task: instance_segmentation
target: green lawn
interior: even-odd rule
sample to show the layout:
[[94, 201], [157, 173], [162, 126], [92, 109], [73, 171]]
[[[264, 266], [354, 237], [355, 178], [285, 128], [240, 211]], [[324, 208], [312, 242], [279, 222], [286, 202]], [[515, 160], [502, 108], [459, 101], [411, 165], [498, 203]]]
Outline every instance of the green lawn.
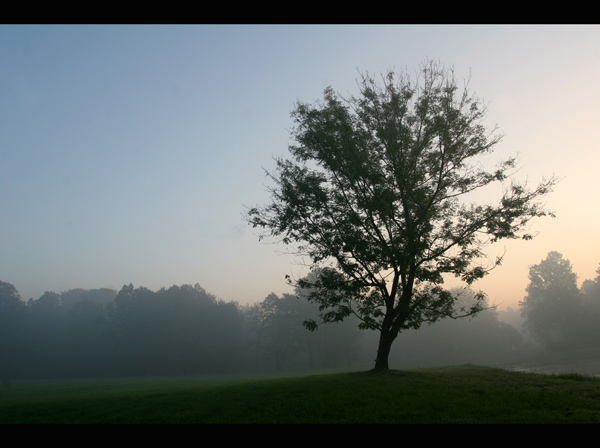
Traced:
[[600, 380], [576, 375], [554, 376], [515, 372], [476, 366], [463, 366], [412, 370], [395, 370], [383, 373], [367, 372], [344, 373], [265, 379], [243, 379], [234, 377], [64, 381], [17, 381], [0, 389], [0, 423], [600, 423]]

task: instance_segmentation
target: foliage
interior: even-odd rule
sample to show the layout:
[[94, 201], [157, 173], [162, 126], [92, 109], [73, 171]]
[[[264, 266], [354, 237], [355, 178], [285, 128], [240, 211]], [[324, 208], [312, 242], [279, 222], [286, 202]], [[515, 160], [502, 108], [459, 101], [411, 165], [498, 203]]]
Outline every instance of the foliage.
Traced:
[[343, 324], [331, 327], [325, 334], [316, 334], [307, 332], [303, 325], [304, 320], [315, 318], [318, 314], [317, 306], [304, 300], [299, 295], [284, 294], [280, 297], [271, 292], [262, 302], [247, 307], [246, 314], [249, 327], [254, 335], [253, 344], [255, 352], [255, 366], [257, 370], [264, 370], [265, 366], [272, 366], [275, 370], [279, 371], [286, 367], [306, 365], [310, 368], [331, 367], [342, 364], [347, 365], [356, 357], [357, 343], [361, 335], [355, 326]]
[[582, 285], [581, 290], [583, 297], [584, 301], [584, 305], [586, 309], [586, 314], [592, 314], [596, 316], [600, 316], [600, 266], [596, 271], [597, 275], [594, 280], [585, 280]]
[[[381, 335], [376, 367], [386, 369], [390, 345], [402, 329], [418, 328], [423, 322], [433, 322], [444, 317], [458, 317], [453, 308], [456, 299], [443, 285], [445, 275], [454, 275], [469, 284], [484, 276], [501, 258], [486, 267], [482, 262], [484, 245], [506, 238], [532, 238], [524, 230], [530, 219], [548, 214], [538, 201], [554, 184], [554, 179], [544, 180], [533, 190], [512, 182], [496, 204], [465, 204], [466, 197], [485, 187], [506, 181], [515, 165], [515, 159], [506, 160], [491, 170], [484, 169], [476, 157], [490, 153], [502, 137], [484, 127], [485, 107], [481, 100], [468, 92], [467, 84], [461, 91], [451, 71], [430, 61], [423, 64], [416, 81], [405, 72], [384, 74], [381, 86], [367, 73], [359, 81], [360, 96], [345, 99], [329, 88], [325, 89], [323, 102], [312, 105], [298, 103], [292, 114], [296, 124], [292, 134], [297, 144], [290, 146], [291, 159], [277, 159], [270, 205], [249, 209], [247, 217], [249, 224], [265, 229], [265, 235], [276, 237], [321, 268], [316, 279], [301, 279], [297, 285], [310, 291], [309, 299], [320, 304], [322, 322], [336, 322], [354, 314], [362, 320], [361, 328], [379, 330]], [[481, 304], [477, 303], [459, 315], [472, 315], [481, 310]], [[316, 321], [308, 324], [314, 329]]]
[[101, 305], [105, 305], [111, 302], [115, 299], [117, 292], [114, 290], [107, 288], [91, 289], [89, 290], [81, 288], [76, 288], [61, 293], [60, 296], [61, 305], [66, 308], [68, 308], [79, 302], [87, 301]]
[[526, 289], [527, 295], [520, 303], [522, 316], [525, 320], [523, 327], [534, 339], [550, 350], [594, 349], [600, 347], [600, 328], [598, 324], [600, 317], [600, 268], [596, 271], [599, 275], [593, 280], [585, 280], [580, 288], [577, 287], [577, 276], [574, 272], [570, 261], [557, 252], [552, 250], [539, 264], [530, 267], [529, 277], [530, 282]]
[[583, 302], [577, 284], [577, 276], [573, 271], [571, 262], [556, 251], [552, 251], [539, 264], [531, 266], [529, 272], [529, 278], [530, 282], [526, 289], [527, 295], [520, 303], [522, 316], [526, 319], [523, 326], [536, 340], [549, 348], [560, 348], [573, 341], [574, 335], [579, 333], [577, 328], [581, 322], [583, 315]]
[[21, 301], [17, 289], [7, 283], [0, 281], [0, 378], [15, 379], [20, 378], [95, 377], [133, 375], [151, 375], [232, 372], [240, 369], [243, 361], [243, 314], [236, 302], [228, 303], [218, 300], [199, 285], [186, 285], [163, 288], [156, 292], [144, 287], [125, 286], [118, 292], [109, 289], [87, 290], [79, 288], [60, 293], [47, 291], [37, 300]]
[[238, 361], [242, 344], [242, 320], [240, 312], [236, 304], [230, 304], [217, 300], [215, 296], [206, 292], [199, 284], [193, 285], [173, 286], [168, 289], [163, 288], [156, 292], [144, 287], [135, 288], [132, 284], [122, 287], [108, 313], [120, 351], [120, 358], [129, 374], [173, 374], [214, 373], [234, 369]]
[[4, 379], [9, 378], [15, 374], [15, 370], [12, 362], [10, 362], [22, 353], [22, 342], [25, 332], [25, 323], [27, 308], [18, 291], [13, 284], [6, 282], [0, 281], [0, 379]]
[[24, 305], [24, 304], [18, 291], [13, 284], [6, 282], [0, 281], [0, 308], [2, 309], [16, 307], [20, 307]]
[[306, 315], [306, 311], [301, 308], [302, 303], [294, 296], [285, 294], [280, 298], [272, 292], [259, 304], [262, 316], [261, 321], [261, 336], [268, 353], [274, 358], [276, 369], [281, 370], [288, 359], [304, 349], [304, 340], [305, 332], [302, 327], [302, 318]]

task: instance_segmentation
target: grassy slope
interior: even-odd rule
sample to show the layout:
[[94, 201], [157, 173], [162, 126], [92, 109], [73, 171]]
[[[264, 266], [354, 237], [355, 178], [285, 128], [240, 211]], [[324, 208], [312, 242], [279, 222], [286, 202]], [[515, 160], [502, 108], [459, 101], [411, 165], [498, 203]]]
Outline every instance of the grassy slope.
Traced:
[[463, 366], [457, 367], [389, 371], [384, 373], [362, 372], [308, 376], [292, 378], [243, 380], [222, 378], [217, 380], [195, 378], [59, 382], [16, 382], [0, 391], [0, 423], [301, 423], [600, 423], [600, 380], [577, 376], [552, 376], [513, 372], [483, 367]]

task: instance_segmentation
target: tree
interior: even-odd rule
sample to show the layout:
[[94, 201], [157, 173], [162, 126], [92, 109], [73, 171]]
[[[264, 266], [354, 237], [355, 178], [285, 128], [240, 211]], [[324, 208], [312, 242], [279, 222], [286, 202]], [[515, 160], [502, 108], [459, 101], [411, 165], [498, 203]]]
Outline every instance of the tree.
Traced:
[[596, 271], [597, 275], [594, 280], [585, 280], [582, 284], [581, 290], [585, 300], [585, 307], [596, 314], [600, 313], [600, 267], [598, 267]]
[[6, 309], [15, 307], [19, 308], [24, 306], [26, 302], [23, 302], [19, 293], [15, 286], [10, 283], [6, 282], [0, 281], [0, 310], [4, 311]]
[[361, 335], [354, 325], [350, 321], [330, 327], [321, 334], [307, 332], [302, 322], [318, 315], [318, 307], [302, 298], [303, 291], [296, 291], [296, 295], [284, 293], [280, 298], [274, 293], [270, 293], [263, 301], [247, 307], [245, 311], [250, 336], [250, 344], [253, 349], [255, 368], [259, 368], [261, 358], [272, 362], [272, 366], [277, 370], [281, 370], [285, 367], [302, 368], [331, 367], [341, 364], [346, 364], [356, 357], [358, 349], [358, 340]]
[[275, 362], [275, 366], [276, 370], [282, 370], [286, 362], [302, 350], [302, 339], [298, 336], [302, 327], [302, 310], [298, 306], [299, 301], [297, 297], [289, 294], [284, 294], [281, 298], [271, 292], [260, 304], [261, 318], [260, 336], [263, 343], [268, 354], [272, 356]]
[[106, 305], [116, 299], [117, 291], [107, 288], [92, 289], [88, 290], [81, 288], [76, 288], [60, 293], [60, 302], [62, 307], [69, 309], [79, 302], [86, 301], [92, 302], [101, 305]]
[[[385, 74], [380, 85], [371, 75], [363, 74], [359, 80], [359, 96], [346, 99], [329, 88], [324, 91], [324, 102], [313, 105], [298, 103], [292, 114], [296, 125], [291, 133], [297, 144], [289, 146], [292, 159], [276, 158], [276, 172], [268, 174], [275, 184], [271, 189], [272, 203], [249, 209], [246, 217], [249, 223], [265, 230], [265, 235], [276, 237], [310, 259], [310, 264], [324, 267], [315, 281], [298, 281], [299, 286], [312, 289], [308, 299], [319, 304], [324, 322], [339, 321], [354, 313], [361, 319], [361, 328], [377, 329], [380, 333], [375, 369], [387, 369], [390, 347], [400, 331], [448, 316], [457, 317], [453, 310], [455, 298], [443, 285], [445, 273], [455, 275], [469, 284], [485, 275], [500, 259], [487, 267], [481, 264], [484, 244], [507, 238], [532, 238], [523, 230], [530, 219], [548, 214], [537, 200], [551, 189], [555, 179], [545, 180], [532, 190], [515, 182], [508, 186], [496, 204], [464, 204], [460, 199], [493, 183], [505, 181], [516, 162], [511, 158], [488, 172], [473, 158], [491, 152], [502, 137], [484, 127], [485, 105], [468, 91], [468, 83], [460, 90], [452, 71], [430, 60], [422, 65], [416, 80], [406, 72]], [[460, 312], [466, 315], [476, 313], [481, 307], [477, 304]], [[309, 323], [314, 330], [317, 322]]]
[[552, 349], [564, 347], [568, 344], [577, 343], [582, 330], [583, 306], [583, 301], [577, 285], [577, 275], [573, 272], [571, 262], [556, 251], [551, 251], [539, 264], [531, 266], [529, 272], [529, 278], [530, 282], [526, 289], [527, 295], [520, 303], [522, 316], [526, 319], [522, 327], [539, 342]]
[[7, 380], [15, 375], [19, 370], [16, 364], [20, 364], [20, 356], [23, 351], [23, 344], [25, 329], [25, 320], [27, 316], [27, 308], [18, 291], [13, 284], [6, 282], [0, 281], [0, 379]]
[[585, 280], [582, 284], [581, 289], [584, 305], [583, 303], [586, 322], [585, 326], [587, 339], [592, 347], [598, 347], [600, 344], [600, 327], [597, 325], [600, 320], [600, 266], [596, 271], [597, 275], [594, 280]]

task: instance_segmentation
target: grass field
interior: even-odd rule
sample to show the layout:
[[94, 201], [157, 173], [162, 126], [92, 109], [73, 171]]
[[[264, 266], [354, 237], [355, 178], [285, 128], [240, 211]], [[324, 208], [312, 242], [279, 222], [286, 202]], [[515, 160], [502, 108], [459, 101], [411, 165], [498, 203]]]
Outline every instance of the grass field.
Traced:
[[382, 373], [370, 372], [339, 373], [279, 378], [217, 377], [58, 381], [16, 381], [0, 389], [0, 423], [600, 423], [600, 380], [579, 375], [544, 375], [473, 366], [410, 370], [394, 370]]

